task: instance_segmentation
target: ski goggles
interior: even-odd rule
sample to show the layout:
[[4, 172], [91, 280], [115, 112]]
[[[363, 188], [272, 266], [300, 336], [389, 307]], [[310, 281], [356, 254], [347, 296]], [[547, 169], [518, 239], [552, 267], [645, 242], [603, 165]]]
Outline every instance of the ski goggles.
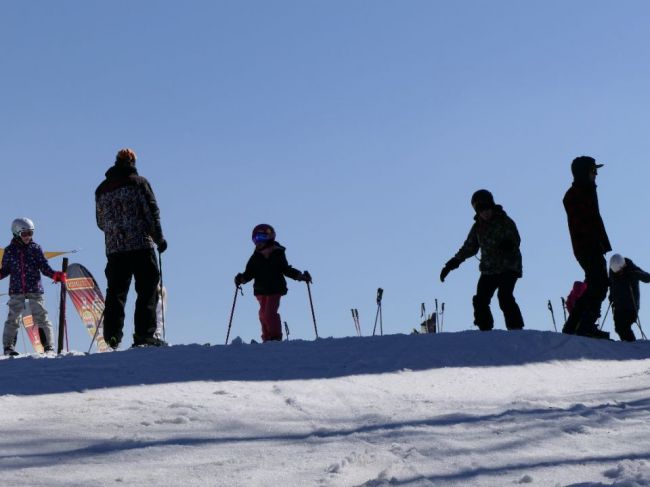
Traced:
[[267, 233], [261, 232], [253, 235], [253, 242], [257, 244], [258, 243], [264, 243], [269, 241], [272, 240], [271, 236]]
[[21, 237], [33, 236], [34, 233], [33, 230], [23, 230], [25, 231], [21, 231], [20, 234]]

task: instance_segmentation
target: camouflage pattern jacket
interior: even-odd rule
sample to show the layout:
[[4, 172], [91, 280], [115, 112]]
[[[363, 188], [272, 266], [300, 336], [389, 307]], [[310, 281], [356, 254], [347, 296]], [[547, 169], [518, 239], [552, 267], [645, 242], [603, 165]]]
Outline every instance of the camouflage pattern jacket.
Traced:
[[481, 258], [479, 269], [482, 274], [491, 275], [507, 272], [513, 272], [520, 277], [522, 276], [522, 258], [519, 248], [521, 241], [517, 228], [513, 220], [509, 218], [501, 206], [496, 204], [493, 211], [493, 217], [486, 222], [475, 215], [475, 222], [470, 231], [465, 242], [455, 256], [459, 263], [477, 254], [481, 250]]
[[159, 210], [153, 191], [148, 181], [143, 177], [139, 176], [135, 167], [114, 165], [106, 173], [106, 178], [98, 187], [95, 192], [97, 225], [105, 234], [106, 254], [152, 248], [163, 240]]

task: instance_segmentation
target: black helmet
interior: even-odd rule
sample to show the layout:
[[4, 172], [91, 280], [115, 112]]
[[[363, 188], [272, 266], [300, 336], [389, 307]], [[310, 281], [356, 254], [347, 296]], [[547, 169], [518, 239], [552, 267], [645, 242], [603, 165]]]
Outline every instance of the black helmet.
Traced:
[[493, 196], [490, 191], [484, 189], [480, 189], [473, 194], [471, 200], [471, 205], [477, 212], [486, 209], [494, 208], [495, 204]]

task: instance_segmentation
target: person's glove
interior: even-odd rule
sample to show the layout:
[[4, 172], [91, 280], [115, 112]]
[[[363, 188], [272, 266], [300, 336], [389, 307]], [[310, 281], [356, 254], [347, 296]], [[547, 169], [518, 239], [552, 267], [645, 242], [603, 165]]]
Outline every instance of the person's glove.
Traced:
[[245, 283], [246, 282], [243, 274], [241, 273], [239, 273], [235, 276], [234, 281], [234, 282], [237, 287]]
[[512, 240], [508, 239], [504, 239], [497, 245], [498, 249], [505, 252], [509, 252], [514, 250], [515, 248], [515, 244]]
[[65, 284], [67, 280], [67, 276], [65, 272], [57, 271], [55, 271], [52, 277], [53, 281], [59, 283], [63, 283]]
[[310, 284], [312, 283], [312, 278], [309, 272], [307, 271], [303, 271], [298, 278], [299, 281], [303, 281]]
[[442, 283], [445, 279], [450, 272], [455, 269], [459, 267], [461, 262], [460, 260], [454, 257], [448, 261], [443, 268], [440, 274], [440, 279]]
[[167, 241], [164, 238], [160, 240], [161, 241], [157, 244], [157, 248], [159, 252], [159, 253], [163, 253], [167, 249], [168, 245]]

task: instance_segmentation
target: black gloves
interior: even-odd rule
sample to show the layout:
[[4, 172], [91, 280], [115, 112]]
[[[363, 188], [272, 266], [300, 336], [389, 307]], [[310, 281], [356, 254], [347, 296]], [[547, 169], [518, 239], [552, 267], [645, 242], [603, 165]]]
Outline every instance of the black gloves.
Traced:
[[300, 274], [296, 279], [296, 280], [305, 282], [311, 284], [312, 282], [312, 278], [309, 272], [307, 271], [305, 271], [301, 273]]
[[167, 242], [164, 238], [159, 241], [157, 245], [157, 246], [159, 253], [164, 253], [168, 246]]
[[445, 282], [444, 281], [447, 276], [452, 270], [456, 269], [460, 266], [461, 262], [460, 260], [454, 257], [448, 261], [443, 268], [440, 274], [440, 278], [441, 282]]
[[235, 284], [238, 288], [240, 285], [247, 283], [246, 282], [244, 275], [241, 273], [239, 273], [235, 276], [234, 281]]

